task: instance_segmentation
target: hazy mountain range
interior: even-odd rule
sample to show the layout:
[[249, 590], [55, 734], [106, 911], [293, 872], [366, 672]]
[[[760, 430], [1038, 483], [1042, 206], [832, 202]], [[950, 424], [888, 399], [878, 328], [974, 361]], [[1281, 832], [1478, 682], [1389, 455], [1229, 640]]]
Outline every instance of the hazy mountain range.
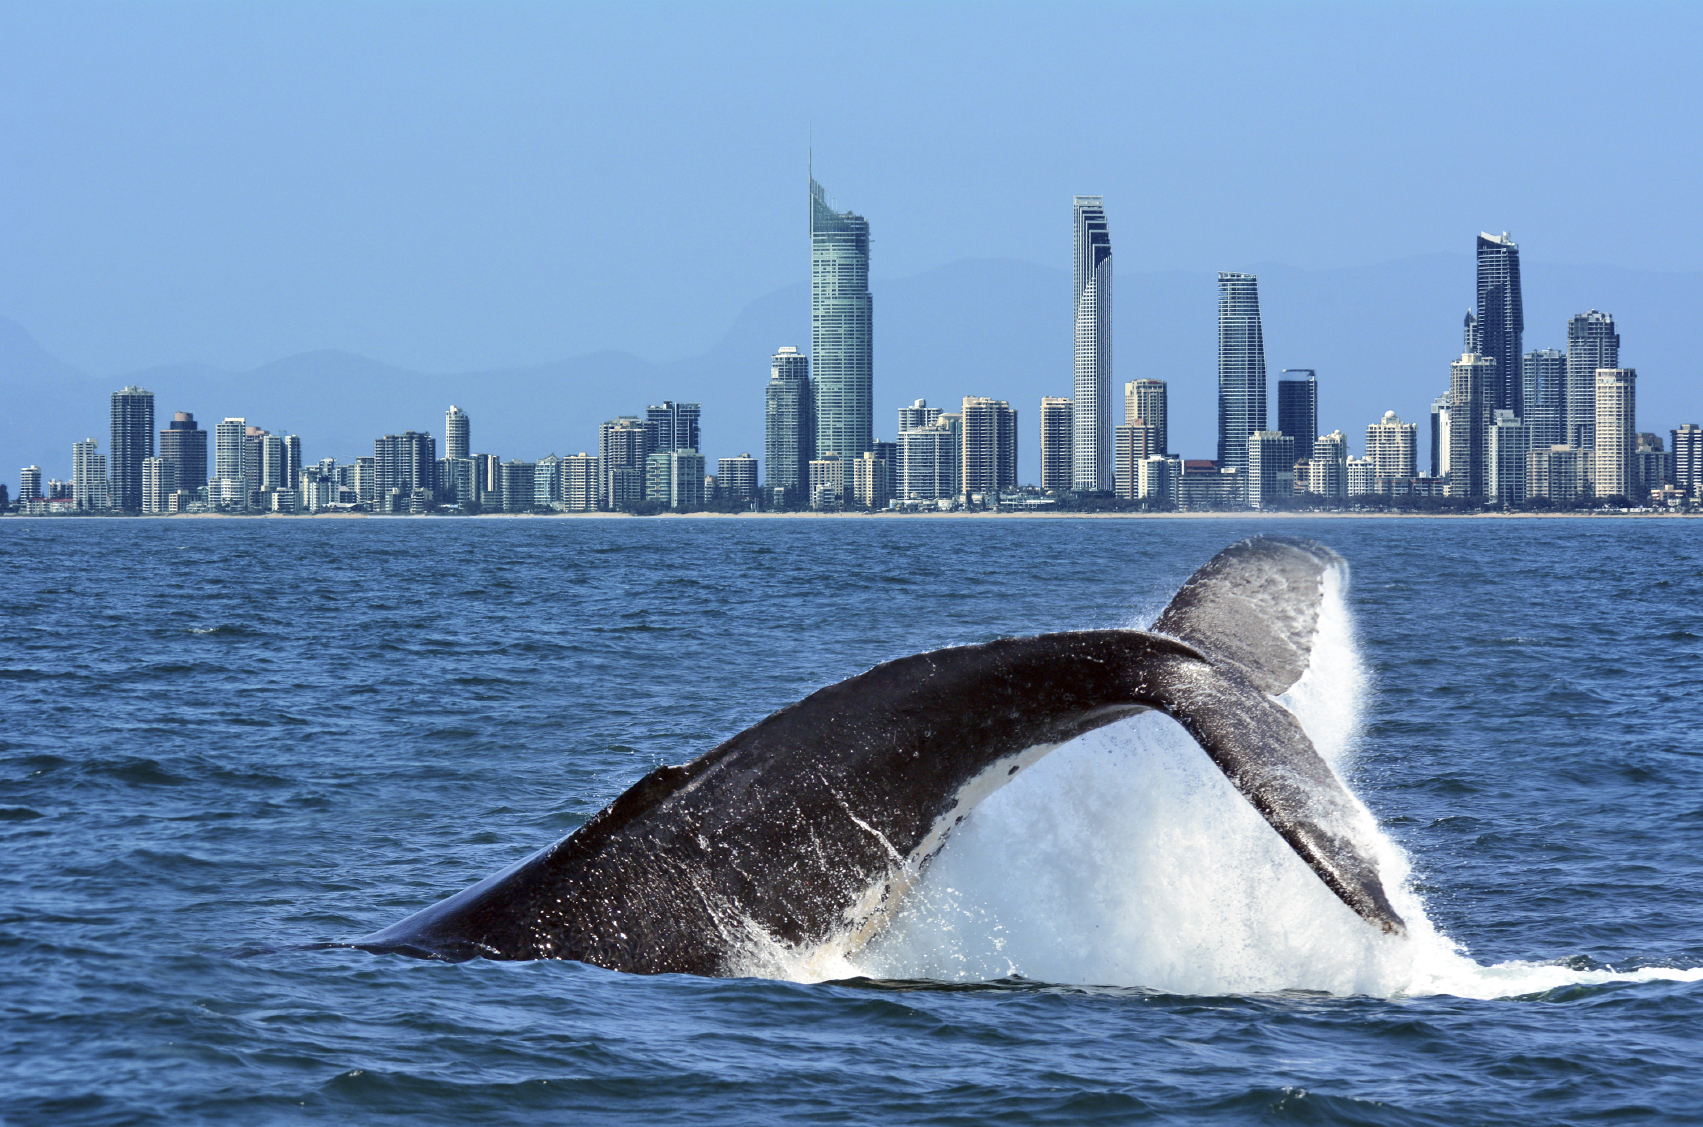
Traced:
[[[657, 364], [626, 351], [600, 351], [535, 367], [449, 374], [412, 372], [366, 357], [328, 349], [288, 357], [243, 373], [190, 362], [112, 375], [83, 373], [49, 355], [16, 323], [0, 317], [0, 470], [16, 489], [16, 467], [37, 463], [47, 476], [69, 477], [71, 443], [91, 435], [108, 445], [108, 393], [133, 382], [155, 392], [159, 427], [177, 410], [191, 410], [206, 430], [226, 415], [302, 437], [306, 460], [371, 454], [374, 436], [415, 428], [443, 438], [443, 413], [452, 403], [471, 413], [474, 451], [526, 459], [595, 450], [599, 421], [667, 399], [701, 402], [705, 454], [711, 459], [746, 451], [763, 456], [763, 392], [770, 354], [780, 345], [809, 346], [808, 287], [802, 282], [752, 301], [715, 346], [700, 356]], [[1461, 324], [1474, 295], [1473, 261], [1465, 254], [1427, 256], [1335, 271], [1258, 264], [1270, 385], [1284, 368], [1314, 368], [1319, 379], [1321, 428], [1344, 430], [1358, 453], [1366, 425], [1388, 410], [1423, 423], [1431, 400], [1447, 390], [1449, 362], [1461, 352]], [[1038, 399], [1072, 393], [1070, 292], [1067, 272], [1018, 260], [962, 260], [916, 276], [874, 282], [876, 437], [893, 438], [895, 409], [918, 398], [947, 407], [972, 394], [1007, 399], [1020, 413], [1021, 477], [1038, 478]], [[1622, 337], [1622, 365], [1638, 368], [1638, 428], [1664, 433], [1681, 422], [1703, 421], [1696, 324], [1703, 309], [1703, 273], [1676, 274], [1530, 262], [1524, 264], [1525, 348], [1564, 347], [1566, 317], [1593, 307], [1615, 315]], [[1170, 382], [1171, 449], [1186, 457], [1214, 457], [1216, 439], [1216, 281], [1211, 273], [1121, 271], [1114, 280], [1114, 371], [1117, 381], [1159, 377]]]

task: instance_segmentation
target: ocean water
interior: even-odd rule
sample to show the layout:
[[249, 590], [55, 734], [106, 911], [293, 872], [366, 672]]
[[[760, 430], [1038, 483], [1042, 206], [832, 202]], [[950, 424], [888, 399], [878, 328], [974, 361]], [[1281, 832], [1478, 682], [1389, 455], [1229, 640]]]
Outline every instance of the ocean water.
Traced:
[[[1703, 1122], [1703, 521], [1597, 520], [718, 520], [0, 521], [0, 1114], [4, 1124], [435, 1123], [1560, 1123]], [[857, 951], [753, 952], [747, 978], [637, 977], [569, 963], [436, 963], [296, 946], [372, 932], [566, 834], [656, 764], [683, 762], [806, 693], [894, 656], [1011, 634], [1149, 623], [1190, 571], [1233, 540], [1263, 531], [1312, 536], [1348, 557], [1351, 580], [1334, 593], [1315, 669], [1285, 698], [1367, 808], [1411, 936], [1384, 938], [1340, 906], [1167, 719], [1143, 715], [1063, 747], [974, 811], [885, 932]]]

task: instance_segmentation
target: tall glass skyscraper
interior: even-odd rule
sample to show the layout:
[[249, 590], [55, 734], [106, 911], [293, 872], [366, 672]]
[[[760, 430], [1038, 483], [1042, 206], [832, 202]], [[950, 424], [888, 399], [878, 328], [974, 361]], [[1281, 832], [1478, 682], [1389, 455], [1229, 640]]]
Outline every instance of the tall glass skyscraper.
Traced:
[[1619, 369], [1618, 350], [1620, 341], [1612, 315], [1592, 310], [1568, 320], [1566, 431], [1562, 441], [1582, 451], [1593, 450], [1595, 445], [1596, 380], [1595, 374], [1598, 369]]
[[1078, 491], [1109, 491], [1115, 489], [1115, 452], [1113, 438], [1112, 347], [1111, 324], [1112, 300], [1112, 254], [1102, 196], [1075, 196], [1074, 201], [1074, 331], [1073, 488]]
[[1525, 353], [1522, 362], [1522, 378], [1524, 413], [1520, 418], [1530, 426], [1533, 448], [1542, 450], [1565, 442], [1566, 396], [1566, 353], [1553, 349], [1542, 349]]
[[1477, 271], [1477, 317], [1472, 329], [1474, 340], [1468, 350], [1495, 360], [1497, 364], [1495, 385], [1484, 389], [1490, 409], [1506, 409], [1524, 417], [1522, 366], [1523, 311], [1518, 247], [1505, 231], [1500, 237], [1481, 232], [1476, 241]]
[[869, 227], [867, 220], [851, 212], [834, 212], [820, 183], [810, 178], [811, 296], [811, 364], [814, 369], [816, 448], [818, 458], [832, 452], [848, 463], [873, 447], [872, 300], [868, 287]]
[[1263, 335], [1256, 276], [1250, 274], [1219, 272], [1219, 422], [1218, 457], [1220, 468], [1234, 468], [1244, 483], [1249, 478], [1248, 436], [1267, 429], [1267, 396]]
[[815, 457], [814, 396], [809, 379], [809, 359], [792, 346], [783, 346], [772, 356], [770, 380], [765, 389], [765, 466], [769, 488], [784, 490], [785, 503], [798, 506], [805, 501], [809, 478], [809, 464]]
[[111, 436], [111, 490], [110, 503], [113, 508], [139, 513], [143, 506], [142, 462], [154, 454], [154, 394], [134, 385], [111, 394], [110, 420]]
[[1277, 430], [1296, 439], [1296, 449], [1298, 453], [1310, 451], [1313, 443], [1319, 436], [1317, 416], [1317, 392], [1315, 371], [1310, 369], [1284, 369], [1277, 383]]

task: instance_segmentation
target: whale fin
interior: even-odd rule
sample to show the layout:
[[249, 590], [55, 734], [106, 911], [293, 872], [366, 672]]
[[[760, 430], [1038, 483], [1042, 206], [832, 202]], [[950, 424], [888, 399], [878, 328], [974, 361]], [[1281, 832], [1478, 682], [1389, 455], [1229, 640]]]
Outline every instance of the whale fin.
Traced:
[[1190, 643], [1218, 664], [1231, 664], [1261, 691], [1277, 697], [1304, 675], [1317, 631], [1326, 573], [1347, 566], [1341, 556], [1322, 545], [1305, 539], [1261, 536], [1244, 540], [1223, 550], [1190, 577], [1156, 621], [1152, 630]]

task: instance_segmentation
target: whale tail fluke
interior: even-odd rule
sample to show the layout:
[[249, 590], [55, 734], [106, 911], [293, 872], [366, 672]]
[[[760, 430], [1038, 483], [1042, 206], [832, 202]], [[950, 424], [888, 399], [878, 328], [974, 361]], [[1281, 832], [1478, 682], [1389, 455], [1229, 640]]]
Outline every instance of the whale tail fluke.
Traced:
[[1307, 668], [1318, 627], [1326, 574], [1347, 567], [1342, 557], [1323, 545], [1305, 539], [1263, 536], [1244, 540], [1223, 550], [1193, 574], [1173, 598], [1153, 626], [1154, 631], [1192, 644], [1216, 663], [1232, 665], [1260, 690], [1277, 697], [1298, 681]]

